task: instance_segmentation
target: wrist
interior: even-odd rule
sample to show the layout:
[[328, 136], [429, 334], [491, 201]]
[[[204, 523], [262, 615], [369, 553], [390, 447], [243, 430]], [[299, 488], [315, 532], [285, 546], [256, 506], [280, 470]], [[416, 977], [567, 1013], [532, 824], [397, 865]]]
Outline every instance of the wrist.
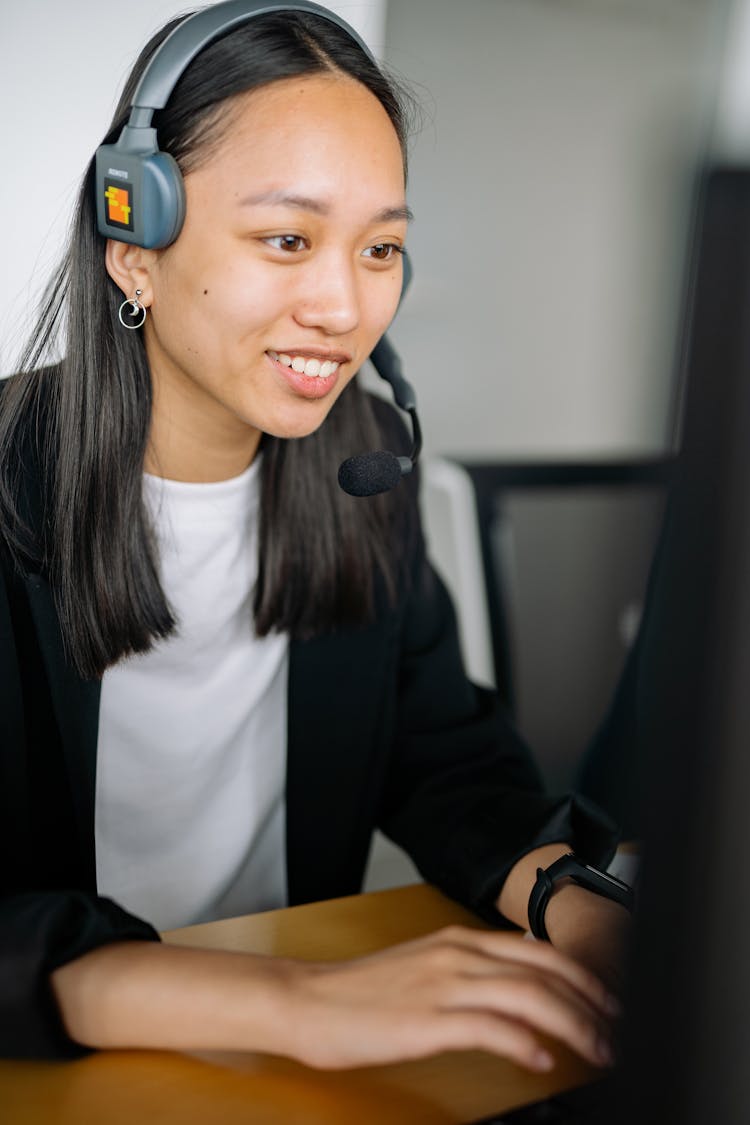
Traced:
[[602, 897], [573, 883], [559, 887], [548, 903], [546, 925], [551, 944], [561, 952], [585, 965], [599, 977], [613, 994], [619, 994], [623, 986], [623, 969], [626, 962], [626, 951], [631, 929], [631, 915], [628, 909], [619, 903]]
[[589, 934], [595, 940], [601, 931], [612, 932], [613, 927], [625, 931], [630, 925], [630, 913], [626, 907], [576, 884], [571, 880], [565, 880], [555, 888], [548, 903], [545, 915], [545, 924], [551, 943], [557, 946], [567, 945], [571, 940], [580, 940]]
[[570, 851], [547, 868], [538, 867], [535, 881], [528, 900], [528, 925], [534, 936], [544, 940], [550, 940], [545, 921], [546, 912], [553, 896], [562, 883], [571, 882], [598, 897], [618, 903], [629, 910], [633, 907], [633, 889], [620, 879], [610, 873], [592, 866]]
[[536, 877], [536, 872], [539, 867], [546, 868], [559, 858], [571, 851], [571, 845], [562, 841], [536, 848], [522, 856], [511, 869], [496, 901], [497, 910], [507, 919], [524, 928], [528, 927], [528, 906], [529, 894]]

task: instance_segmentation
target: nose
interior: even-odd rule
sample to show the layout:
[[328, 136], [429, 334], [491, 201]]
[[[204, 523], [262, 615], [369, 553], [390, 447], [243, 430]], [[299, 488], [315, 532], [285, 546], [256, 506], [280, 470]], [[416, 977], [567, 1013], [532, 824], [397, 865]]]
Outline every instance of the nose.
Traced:
[[355, 266], [342, 255], [321, 256], [315, 263], [310, 263], [298, 291], [294, 314], [296, 321], [305, 328], [317, 328], [329, 335], [342, 336], [355, 330], [359, 326], [360, 312], [360, 295]]

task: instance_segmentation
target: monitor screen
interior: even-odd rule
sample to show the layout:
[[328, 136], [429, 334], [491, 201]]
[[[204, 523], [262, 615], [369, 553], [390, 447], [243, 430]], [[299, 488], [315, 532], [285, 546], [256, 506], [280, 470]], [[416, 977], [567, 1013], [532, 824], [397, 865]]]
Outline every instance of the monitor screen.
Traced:
[[750, 877], [743, 867], [747, 852], [750, 790], [750, 165], [711, 168], [704, 175], [685, 337], [685, 392], [679, 465], [653, 581], [648, 643], [643, 647], [639, 669], [638, 728], [644, 832], [644, 869], [626, 1025], [623, 1103], [628, 1121], [691, 1124], [715, 1120], [727, 1125], [746, 1121], [750, 1110]]

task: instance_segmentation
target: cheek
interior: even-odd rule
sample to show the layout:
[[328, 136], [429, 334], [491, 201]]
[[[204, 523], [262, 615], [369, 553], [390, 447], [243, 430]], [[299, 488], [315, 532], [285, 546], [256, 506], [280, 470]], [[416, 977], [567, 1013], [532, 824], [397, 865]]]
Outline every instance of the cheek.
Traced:
[[396, 314], [399, 305], [401, 293], [401, 283], [400, 279], [389, 280], [388, 286], [381, 285], [368, 304], [368, 320], [377, 338], [384, 333]]
[[185, 238], [184, 233], [178, 242], [167, 250], [152, 275], [154, 290], [154, 314], [159, 313], [174, 324], [182, 323], [185, 332], [190, 332], [192, 327], [199, 323], [205, 328], [204, 322], [218, 316], [229, 316], [241, 302], [241, 296], [247, 289], [248, 279], [238, 267], [236, 259], [225, 251], [221, 252], [218, 246], [208, 246], [197, 237]]
[[219, 337], [229, 331], [232, 336], [225, 336], [224, 343], [265, 332], [280, 320], [289, 309], [289, 284], [285, 279], [259, 277], [257, 271], [246, 271], [225, 269], [211, 279], [205, 278], [200, 291], [201, 313], [203, 319], [208, 321], [208, 329]]

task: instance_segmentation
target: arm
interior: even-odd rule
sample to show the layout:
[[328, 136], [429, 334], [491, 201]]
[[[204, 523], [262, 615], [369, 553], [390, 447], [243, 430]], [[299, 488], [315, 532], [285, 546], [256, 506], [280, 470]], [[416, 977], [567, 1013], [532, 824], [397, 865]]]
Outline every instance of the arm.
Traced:
[[93, 950], [124, 942], [149, 945], [158, 943], [158, 934], [149, 924], [134, 917], [110, 900], [82, 891], [36, 891], [13, 892], [6, 890], [0, 897], [0, 1057], [21, 1058], [68, 1058], [83, 1054], [82, 1045], [68, 1036], [49, 986], [50, 975], [59, 967], [86, 955]]
[[538, 1036], [541, 1032], [565, 1043], [596, 1066], [610, 1061], [606, 1027], [611, 1002], [599, 981], [545, 944], [532, 945], [509, 935], [454, 928], [351, 962], [317, 964], [243, 954], [134, 943], [119, 944], [96, 950], [55, 971], [51, 983], [66, 1029], [76, 1040], [95, 1047], [258, 1050], [283, 1055], [323, 1068], [381, 1064], [453, 1049], [483, 1048], [536, 1070], [549, 1070], [554, 1062]]
[[[443, 585], [427, 563], [417, 520], [412, 587], [401, 634], [401, 668], [397, 744], [383, 826], [415, 859], [426, 879], [495, 923], [504, 918], [526, 929], [528, 900], [538, 867], [548, 867], [557, 857], [573, 849], [594, 865], [605, 866], [614, 851], [615, 827], [594, 805], [573, 795], [555, 799], [543, 793], [540, 778], [527, 749], [502, 712], [494, 695], [476, 688], [466, 680], [461, 660], [453, 609]], [[573, 884], [557, 888], [548, 907], [548, 932], [555, 945], [586, 961], [609, 981], [614, 981], [613, 964], [617, 963], [629, 916], [624, 909]]]
[[[425, 879], [495, 924], [502, 921], [497, 911], [501, 893], [508, 881], [508, 894], [503, 898], [502, 915], [515, 924], [527, 926], [526, 909], [537, 866], [546, 866], [559, 854], [572, 848], [595, 866], [606, 865], [615, 850], [615, 826], [593, 805], [575, 795], [551, 796], [543, 792], [539, 775], [527, 748], [505, 716], [495, 694], [476, 687], [466, 679], [462, 665], [453, 609], [446, 590], [422, 555], [418, 557], [413, 586], [402, 629], [397, 718], [393, 754], [380, 818], [383, 829], [412, 855]], [[529, 856], [536, 849], [557, 846], [542, 865]]]

